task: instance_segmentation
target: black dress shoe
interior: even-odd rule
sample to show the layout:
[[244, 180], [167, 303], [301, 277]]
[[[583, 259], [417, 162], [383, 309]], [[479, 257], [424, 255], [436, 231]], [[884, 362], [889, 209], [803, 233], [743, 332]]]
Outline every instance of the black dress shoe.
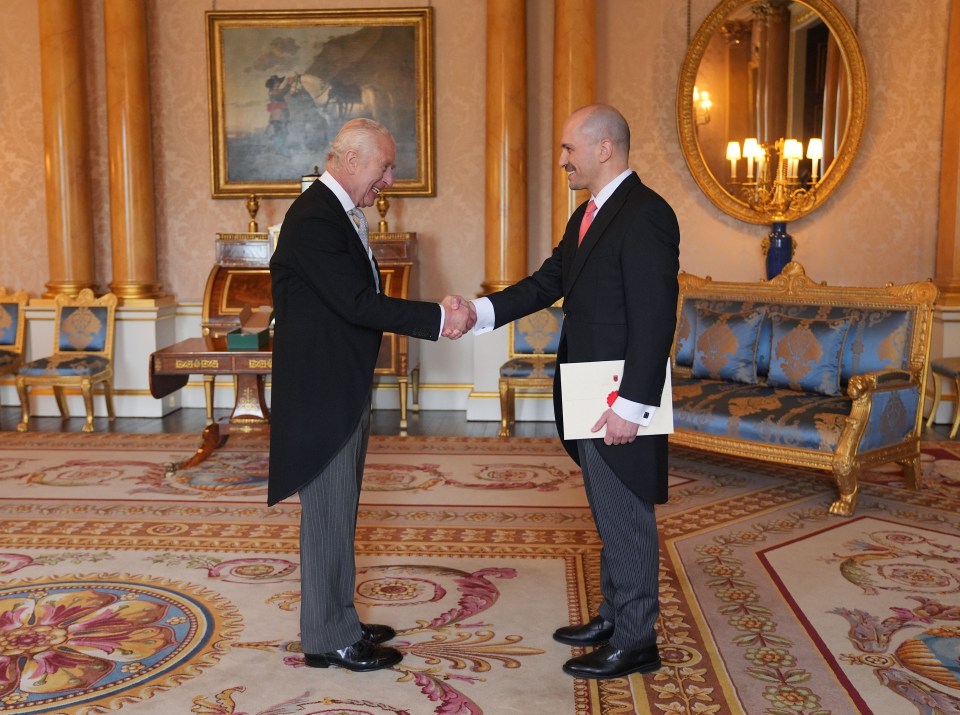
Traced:
[[658, 650], [656, 645], [645, 648], [629, 650], [616, 649], [609, 644], [584, 655], [568, 660], [563, 667], [563, 671], [575, 677], [595, 679], [608, 679], [621, 677], [633, 673], [646, 673], [660, 669], [661, 662]]
[[379, 644], [393, 639], [396, 635], [395, 630], [390, 626], [378, 624], [369, 624], [361, 623], [361, 638], [375, 644]]
[[324, 668], [331, 666], [336, 666], [358, 672], [371, 671], [390, 667], [400, 662], [402, 658], [402, 653], [393, 648], [375, 644], [362, 639], [352, 645], [335, 651], [319, 654], [304, 653], [306, 664], [311, 667]]
[[554, 632], [553, 638], [562, 643], [574, 646], [581, 646], [598, 645], [609, 641], [614, 632], [614, 623], [608, 621], [598, 615], [585, 624], [574, 626], [561, 627]]

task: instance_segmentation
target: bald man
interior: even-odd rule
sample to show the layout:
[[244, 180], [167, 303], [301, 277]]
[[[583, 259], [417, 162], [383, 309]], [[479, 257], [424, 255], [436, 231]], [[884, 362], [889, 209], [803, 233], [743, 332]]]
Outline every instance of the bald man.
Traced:
[[[618, 396], [610, 409], [597, 416], [594, 432], [606, 429], [603, 438], [564, 441], [564, 446], [583, 471], [585, 490], [602, 543], [600, 576], [603, 599], [597, 615], [585, 624], [558, 628], [553, 637], [564, 644], [597, 647], [592, 651], [567, 661], [562, 669], [575, 677], [604, 679], [655, 671], [661, 667], [655, 627], [658, 616], [658, 541], [654, 505], [667, 500], [667, 436], [637, 436], [640, 426], [648, 424], [661, 399], [667, 361], [675, 329], [679, 263], [679, 226], [672, 208], [629, 169], [630, 131], [624, 118], [615, 108], [597, 103], [575, 111], [564, 124], [559, 161], [571, 189], [591, 191], [591, 199], [578, 207], [569, 220], [562, 240], [536, 272], [505, 290], [475, 301], [477, 335], [549, 306], [562, 297], [564, 316], [557, 363], [625, 360]], [[563, 438], [560, 369], [554, 379], [554, 405], [559, 435]]]

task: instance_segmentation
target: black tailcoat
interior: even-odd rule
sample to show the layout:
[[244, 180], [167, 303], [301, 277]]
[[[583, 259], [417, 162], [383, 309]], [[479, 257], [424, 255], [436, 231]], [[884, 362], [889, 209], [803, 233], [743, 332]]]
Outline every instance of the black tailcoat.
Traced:
[[298, 197], [285, 215], [277, 247], [270, 263], [275, 320], [271, 405], [271, 431], [268, 504], [273, 504], [294, 494], [320, 471], [339, 450], [358, 423], [364, 404], [369, 404], [375, 366], [384, 330], [435, 341], [439, 337], [441, 312], [438, 304], [396, 299], [377, 292], [370, 263], [353, 224], [336, 195], [319, 180]]
[[[564, 319], [558, 353], [558, 363], [624, 359], [625, 363], [619, 394], [627, 399], [649, 405], [660, 405], [666, 365], [676, 325], [679, 261], [679, 229], [676, 215], [664, 199], [642, 183], [635, 173], [626, 178], [597, 212], [581, 246], [577, 247], [579, 228], [586, 204], [579, 206], [568, 222], [563, 239], [535, 274], [490, 297], [495, 309], [497, 327], [563, 299]], [[661, 503], [667, 500], [667, 436], [647, 436], [628, 444], [606, 446], [601, 439], [593, 440], [604, 460], [633, 492], [650, 502]], [[560, 394], [561, 385], [559, 368], [554, 381], [554, 406], [559, 434], [563, 434]], [[579, 464], [576, 442], [564, 441], [566, 449]]]

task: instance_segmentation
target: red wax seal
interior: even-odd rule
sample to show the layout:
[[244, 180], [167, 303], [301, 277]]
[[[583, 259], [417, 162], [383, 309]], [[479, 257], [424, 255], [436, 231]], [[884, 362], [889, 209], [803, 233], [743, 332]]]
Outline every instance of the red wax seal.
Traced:
[[607, 397], [607, 401], [608, 407], [612, 407], [618, 395], [618, 391], [615, 390], [609, 393]]

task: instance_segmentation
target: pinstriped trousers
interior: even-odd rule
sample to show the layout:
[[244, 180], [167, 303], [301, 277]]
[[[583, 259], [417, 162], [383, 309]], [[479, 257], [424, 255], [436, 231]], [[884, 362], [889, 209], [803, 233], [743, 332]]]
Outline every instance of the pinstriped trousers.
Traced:
[[640, 498], [624, 485], [602, 458], [591, 440], [578, 440], [578, 448], [588, 502], [602, 543], [600, 562], [601, 590], [603, 597], [598, 613], [616, 626], [609, 645], [618, 649], [638, 649], [656, 645], [655, 624], [659, 616], [659, 549], [654, 504]]
[[299, 493], [301, 504], [300, 537], [301, 584], [301, 605], [300, 626], [303, 652], [317, 654], [337, 650], [351, 645], [361, 639], [360, 621], [354, 605], [355, 579], [355, 558], [354, 545], [358, 505], [370, 428], [370, 408], [367, 404], [356, 427], [339, 452]]

